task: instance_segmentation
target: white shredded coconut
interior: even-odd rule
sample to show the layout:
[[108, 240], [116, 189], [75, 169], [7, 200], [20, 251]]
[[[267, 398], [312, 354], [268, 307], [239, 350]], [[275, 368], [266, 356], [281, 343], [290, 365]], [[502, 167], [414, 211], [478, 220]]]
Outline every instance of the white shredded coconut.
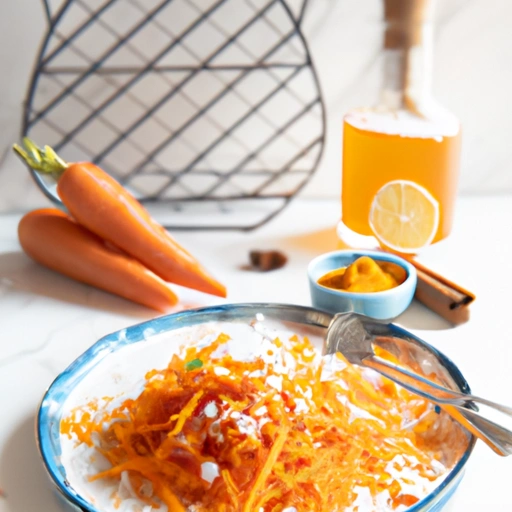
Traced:
[[295, 399], [296, 406], [295, 411], [296, 414], [305, 413], [309, 412], [310, 409], [306, 402], [306, 400], [300, 398], [296, 398], [298, 399]]
[[258, 426], [258, 422], [253, 418], [242, 413], [237, 420], [237, 426], [239, 430], [242, 434], [247, 434], [247, 435], [255, 437], [256, 433], [259, 429]]
[[282, 391], [282, 384], [283, 380], [282, 376], [271, 375], [267, 377], [266, 382], [267, 385], [275, 389], [280, 392]]
[[214, 369], [214, 373], [218, 376], [226, 376], [230, 374], [231, 373], [229, 369], [222, 367], [215, 367]]
[[259, 407], [253, 414], [258, 417], [267, 414], [268, 410], [266, 406], [261, 406], [263, 407]]
[[201, 478], [211, 484], [219, 475], [219, 469], [218, 465], [212, 462], [205, 462], [201, 464]]
[[345, 395], [337, 394], [336, 397], [350, 412], [349, 422], [352, 423], [356, 419], [362, 418], [365, 419], [373, 420], [377, 422], [384, 427], [387, 425], [381, 419], [377, 418], [365, 410], [360, 408], [354, 404], [349, 401]]
[[217, 406], [214, 402], [210, 402], [205, 406], [204, 411], [205, 416], [210, 417], [208, 418], [213, 418], [217, 416], [219, 411]]

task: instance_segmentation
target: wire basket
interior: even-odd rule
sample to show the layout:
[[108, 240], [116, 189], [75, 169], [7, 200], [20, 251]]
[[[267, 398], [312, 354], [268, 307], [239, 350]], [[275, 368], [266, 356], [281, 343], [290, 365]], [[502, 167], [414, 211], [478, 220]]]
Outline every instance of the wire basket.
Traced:
[[[325, 139], [325, 112], [319, 84], [305, 38], [300, 28], [308, 0], [62, 0], [55, 2], [44, 0], [48, 26], [31, 80], [24, 111], [23, 134], [52, 147], [66, 160], [91, 160], [111, 174], [152, 210], [160, 222], [170, 229], [253, 229], [273, 218], [308, 181], [320, 161]], [[61, 205], [53, 184], [33, 172], [34, 179], [52, 201]]]

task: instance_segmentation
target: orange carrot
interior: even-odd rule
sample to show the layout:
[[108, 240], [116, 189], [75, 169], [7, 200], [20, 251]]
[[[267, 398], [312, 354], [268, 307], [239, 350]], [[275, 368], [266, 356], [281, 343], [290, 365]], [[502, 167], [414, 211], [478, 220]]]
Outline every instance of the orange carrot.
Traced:
[[41, 264], [76, 280], [96, 287], [160, 311], [164, 312], [171, 306], [177, 303], [177, 297], [165, 282], [133, 258], [107, 246], [104, 241], [75, 222], [66, 214], [57, 209], [49, 208], [32, 211], [21, 219], [18, 228], [19, 240], [24, 251], [33, 259]]
[[77, 222], [102, 238], [109, 241], [138, 260], [163, 279], [186, 287], [222, 297], [226, 297], [226, 289], [205, 270], [195, 258], [182, 247], [154, 220], [143, 206], [114, 179], [97, 166], [88, 162], [66, 163], [48, 145], [43, 149], [38, 148], [33, 142], [25, 138], [24, 143], [26, 151], [17, 145], [12, 146], [17, 154], [35, 171], [53, 176], [57, 181], [57, 192], [62, 201]]

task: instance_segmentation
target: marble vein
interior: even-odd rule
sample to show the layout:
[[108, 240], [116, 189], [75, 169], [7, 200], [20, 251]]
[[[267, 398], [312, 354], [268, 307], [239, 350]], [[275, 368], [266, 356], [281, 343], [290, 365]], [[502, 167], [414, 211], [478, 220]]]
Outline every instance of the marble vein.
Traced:
[[440, 30], [444, 28], [452, 22], [457, 21], [461, 14], [474, 4], [475, 0], [459, 0], [459, 5], [458, 5], [451, 9], [450, 8], [454, 2], [453, 1], [449, 3], [439, 5], [440, 10], [445, 9], [442, 15], [438, 16], [437, 23], [436, 21], [438, 30]]
[[26, 357], [27, 356], [32, 356], [40, 354], [50, 347], [57, 337], [58, 332], [69, 330], [67, 329], [78, 321], [82, 317], [85, 315], [80, 315], [79, 317], [75, 317], [71, 320], [62, 324], [48, 332], [42, 342], [34, 347], [20, 350], [3, 358], [0, 358], [0, 369], [1, 369]]

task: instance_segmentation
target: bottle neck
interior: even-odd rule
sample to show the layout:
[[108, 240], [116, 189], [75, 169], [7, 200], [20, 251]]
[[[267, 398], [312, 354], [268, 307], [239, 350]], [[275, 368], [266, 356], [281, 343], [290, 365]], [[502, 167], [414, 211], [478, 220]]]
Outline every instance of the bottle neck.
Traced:
[[432, 9], [433, 5], [432, 0], [384, 0], [386, 27], [384, 37], [383, 62], [383, 77], [380, 102], [381, 106], [389, 110], [405, 109], [422, 116], [422, 111], [427, 103], [431, 101], [433, 37]]

